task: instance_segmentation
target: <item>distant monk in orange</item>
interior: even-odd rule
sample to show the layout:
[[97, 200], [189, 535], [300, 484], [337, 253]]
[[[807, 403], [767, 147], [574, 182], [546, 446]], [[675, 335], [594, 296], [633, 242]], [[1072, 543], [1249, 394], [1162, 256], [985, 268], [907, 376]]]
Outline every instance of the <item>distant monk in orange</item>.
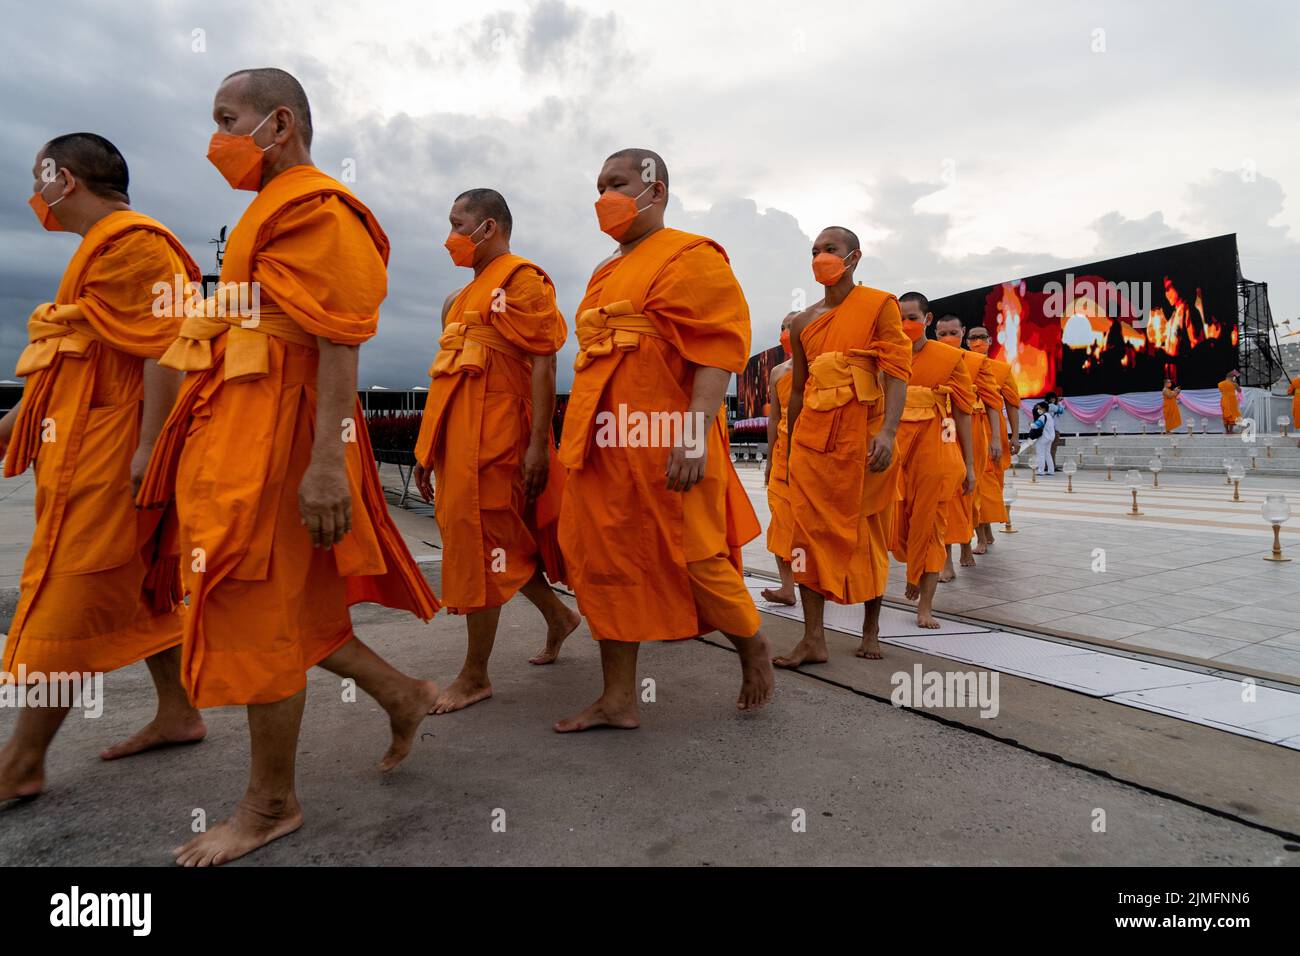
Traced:
[[[962, 348], [965, 330], [961, 319], [957, 315], [947, 314], [938, 319], [935, 325], [936, 340], [961, 351], [977, 395], [972, 411], [972, 442], [975, 473], [980, 476], [993, 462], [994, 467], [1001, 462], [1002, 448], [997, 432], [1001, 427], [1001, 410], [1003, 399], [987, 357], [980, 352]], [[977, 514], [978, 499], [976, 492], [956, 494], [949, 502], [948, 525], [946, 533], [947, 555], [939, 580], [944, 583], [955, 578], [951, 547], [955, 544], [960, 545], [960, 565], [966, 567], [975, 566], [975, 559], [971, 544], [979, 518]]]
[[1182, 422], [1177, 398], [1181, 390], [1173, 385], [1172, 379], [1166, 378], [1162, 389], [1162, 409], [1165, 433], [1172, 433], [1181, 426]]
[[557, 464], [551, 426], [555, 402], [555, 354], [567, 337], [567, 324], [556, 306], [555, 289], [548, 276], [531, 262], [510, 252], [512, 216], [503, 196], [493, 189], [473, 189], [458, 196], [450, 209], [451, 232], [445, 244], [455, 265], [474, 269], [474, 279], [443, 302], [440, 349], [430, 370], [432, 378], [416, 448], [415, 482], [426, 501], [435, 501], [443, 548], [442, 601], [450, 612], [466, 615], [469, 649], [461, 672], [435, 703], [434, 714], [450, 713], [492, 696], [487, 666], [495, 639], [501, 607], [519, 590], [542, 612], [548, 626], [545, 649], [530, 660], [537, 665], [554, 662], [564, 639], [580, 622], [580, 617], [560, 601], [542, 574], [557, 582], [564, 580], [555, 533], [564, 478]]
[[788, 415], [790, 496], [794, 528], [793, 546], [801, 561], [794, 569], [804, 613], [804, 636], [791, 651], [773, 662], [787, 668], [828, 660], [823, 624], [824, 602], [865, 605], [859, 657], [879, 659], [879, 611], [887, 580], [898, 473], [894, 443], [905, 400], [912, 344], [903, 332], [897, 300], [887, 292], [854, 284], [854, 272], [862, 257], [858, 236], [837, 225], [822, 230], [811, 247], [814, 280], [824, 287], [824, 297], [794, 318], [791, 329], [792, 383]]
[[596, 267], [578, 311], [579, 350], [559, 455], [569, 470], [558, 533], [566, 565], [581, 610], [600, 645], [605, 690], [593, 705], [554, 726], [561, 733], [601, 726], [638, 727], [636, 664], [641, 641], [688, 639], [718, 629], [736, 646], [743, 676], [736, 708], [748, 711], [764, 706], [774, 689], [769, 649], [741, 572], [740, 550], [761, 528], [730, 460], [723, 402], [728, 381], [747, 363], [750, 340], [749, 309], [723, 249], [711, 240], [663, 226], [670, 179], [662, 157], [648, 149], [623, 149], [607, 158], [597, 178], [599, 227], [619, 244], [616, 252]]
[[978, 519], [975, 528], [977, 542], [973, 550], [974, 555], [984, 554], [994, 542], [993, 522], [1007, 522], [1008, 516], [1003, 498], [1006, 470], [1020, 450], [1018, 435], [1020, 398], [1010, 364], [998, 359], [987, 358], [991, 344], [990, 334], [985, 326], [974, 326], [967, 332], [967, 345], [970, 350], [985, 356], [1002, 401], [996, 409], [996, 433], [999, 439], [1000, 454], [996, 459], [990, 454], [984, 468], [977, 476], [976, 511]]
[[295, 760], [308, 669], [316, 664], [352, 681], [385, 708], [393, 739], [378, 767], [388, 771], [407, 755], [420, 723], [438, 698], [437, 685], [403, 675], [354, 637], [348, 605], [366, 601], [411, 611], [427, 621], [439, 606], [387, 512], [356, 389], [358, 346], [374, 335], [386, 286], [387, 238], [370, 211], [347, 189], [311, 164], [312, 120], [306, 95], [296, 79], [279, 69], [254, 69], [227, 76], [216, 93], [209, 158], [232, 187], [258, 192], [228, 238], [218, 295], [189, 313], [162, 363], [189, 372], [155, 449], [138, 500], [144, 507], [174, 503], [179, 520], [183, 578], [190, 600], [185, 629], [182, 677], [197, 707], [247, 705], [253, 765], [248, 789], [231, 817], [174, 851], [178, 864], [198, 867], [231, 861], [297, 829], [303, 820], [295, 789]]
[[[1291, 379], [1286, 394], [1292, 396], [1291, 416], [1291, 427], [1300, 435], [1300, 377]], [[1300, 446], [1300, 440], [1296, 443]]]
[[768, 445], [770, 452], [764, 469], [770, 515], [767, 537], [767, 549], [775, 556], [781, 583], [780, 589], [766, 588], [759, 592], [765, 601], [792, 606], [796, 603], [794, 578], [791, 568], [791, 554], [793, 527], [789, 501], [788, 452], [788, 428], [787, 415], [791, 390], [791, 350], [790, 327], [796, 312], [790, 312], [781, 323], [780, 341], [787, 358], [772, 369], [769, 378], [768, 394], [771, 398], [768, 420]]
[[1240, 409], [1239, 405], [1240, 391], [1237, 385], [1240, 373], [1236, 370], [1232, 370], [1227, 375], [1217, 386], [1221, 394], [1221, 412], [1226, 433], [1231, 433], [1240, 417]]
[[[179, 385], [179, 375], [156, 364], [179, 328], [179, 319], [154, 308], [160, 292], [199, 279], [200, 272], [177, 238], [158, 222], [129, 208], [127, 162], [111, 142], [93, 133], [74, 133], [54, 138], [37, 154], [30, 204], [46, 230], [78, 233], [82, 239], [64, 272], [54, 301], [36, 307], [28, 321], [29, 344], [18, 361], [17, 374], [26, 378], [23, 398], [0, 422], [0, 451], [6, 451], [5, 477], [19, 475], [35, 462], [36, 530], [22, 570], [19, 600], [6, 641], [0, 680], [15, 682], [14, 694], [37, 682], [54, 691], [53, 674], [95, 674], [146, 660], [158, 694], [157, 716], [132, 738], [100, 753], [107, 760], [162, 746], [202, 740], [206, 728], [180, 683], [181, 627], [178, 563], [160, 552], [160, 513], [137, 511], [132, 496]], [[0, 801], [38, 795], [44, 786], [44, 755], [71, 708], [51, 705], [21, 707], [11, 741], [0, 751]], [[82, 706], [92, 706], [93, 687]]]
[[949, 498], [959, 493], [970, 493], [976, 486], [972, 449], [971, 410], [975, 401], [974, 388], [961, 350], [927, 338], [926, 329], [934, 322], [928, 299], [919, 292], [907, 292], [899, 300], [904, 334], [912, 341], [911, 374], [897, 440], [900, 495], [895, 514], [892, 549], [895, 558], [907, 566], [906, 598], [917, 601], [917, 626], [938, 629], [939, 621], [933, 617], [933, 599], [946, 557], [945, 533]]

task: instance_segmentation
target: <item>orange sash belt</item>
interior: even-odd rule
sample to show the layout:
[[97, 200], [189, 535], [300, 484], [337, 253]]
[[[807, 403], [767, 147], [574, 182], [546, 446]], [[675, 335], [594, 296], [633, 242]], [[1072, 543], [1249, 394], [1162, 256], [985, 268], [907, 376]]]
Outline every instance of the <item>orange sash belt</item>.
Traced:
[[482, 375], [486, 360], [486, 349], [491, 349], [508, 355], [523, 362], [530, 362], [530, 355], [517, 347], [507, 339], [494, 326], [484, 323], [480, 312], [473, 310], [462, 312], [463, 320], [448, 323], [439, 341], [440, 348], [429, 370], [430, 377], [463, 372], [471, 376]]
[[84, 317], [77, 305], [57, 305], [53, 303], [45, 303], [34, 310], [28, 318], [29, 343], [20, 355], [15, 372], [20, 378], [49, 367], [59, 352], [82, 358], [95, 338], [86, 332], [74, 327], [72, 323], [84, 323]]
[[914, 422], [934, 419], [938, 413], [947, 418], [951, 415], [951, 387], [945, 386], [936, 388], [908, 385], [901, 421]]
[[630, 300], [620, 300], [608, 305], [586, 310], [578, 316], [576, 326], [580, 349], [574, 364], [575, 371], [580, 371], [587, 367], [594, 359], [610, 355], [615, 351], [636, 351], [639, 347], [642, 334], [661, 339], [662, 335], [654, 324], [643, 314], [636, 313]]
[[843, 352], [824, 352], [815, 357], [809, 366], [809, 377], [804, 399], [805, 407], [820, 411], [832, 411], [853, 401], [864, 403], [880, 400], [883, 396], [878, 377], [874, 350], [854, 349]]
[[269, 345], [266, 337], [271, 336], [310, 348], [317, 348], [316, 337], [306, 331], [277, 306], [262, 304], [257, 314], [251, 317], [242, 316], [237, 308], [224, 306], [229, 302], [221, 297], [228, 293], [233, 300], [238, 295], [232, 284], [197, 308], [188, 309], [177, 338], [158, 361], [161, 365], [186, 372], [207, 370], [213, 367], [211, 341], [224, 333], [226, 337], [223, 376], [225, 382], [236, 382], [260, 378], [269, 374]]
[[20, 474], [35, 461], [41, 445], [42, 423], [45, 419], [54, 382], [52, 376], [40, 374], [51, 367], [60, 355], [81, 359], [86, 359], [90, 347], [97, 339], [89, 329], [78, 306], [46, 303], [34, 309], [28, 320], [29, 343], [20, 355], [16, 368], [16, 375], [28, 378], [4, 462], [4, 476], [10, 477]]

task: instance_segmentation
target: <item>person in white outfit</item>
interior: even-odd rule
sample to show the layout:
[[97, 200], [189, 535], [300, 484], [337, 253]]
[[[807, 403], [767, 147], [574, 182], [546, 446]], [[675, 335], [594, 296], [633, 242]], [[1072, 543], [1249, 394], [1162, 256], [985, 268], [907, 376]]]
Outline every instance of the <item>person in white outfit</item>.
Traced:
[[1055, 474], [1055, 469], [1051, 449], [1052, 441], [1055, 436], [1054, 417], [1048, 410], [1046, 403], [1041, 402], [1034, 406], [1035, 417], [1031, 427], [1030, 436], [1035, 441], [1035, 472], [1040, 475]]

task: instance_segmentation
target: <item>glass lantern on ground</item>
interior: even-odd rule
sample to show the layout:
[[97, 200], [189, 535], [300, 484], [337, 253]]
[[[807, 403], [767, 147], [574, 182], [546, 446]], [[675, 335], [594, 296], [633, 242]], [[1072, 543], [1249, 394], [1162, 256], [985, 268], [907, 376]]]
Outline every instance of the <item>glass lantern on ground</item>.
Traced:
[[1260, 511], [1264, 520], [1271, 525], [1273, 532], [1273, 545], [1271, 554], [1263, 559], [1275, 562], [1286, 562], [1292, 560], [1283, 555], [1280, 542], [1280, 527], [1291, 515], [1291, 508], [1284, 494], [1267, 494]]
[[1222, 463], [1225, 474], [1225, 485], [1231, 485], [1232, 480], [1230, 476], [1227, 474], [1232, 464], [1232, 459], [1228, 457], [1223, 457]]
[[1163, 463], [1160, 457], [1156, 456], [1148, 462], [1148, 468], [1153, 474], [1154, 478], [1153, 487], [1159, 488], [1159, 474], [1163, 467]]
[[1104, 460], [1107, 470], [1106, 480], [1109, 481], [1113, 480], [1112, 469], [1116, 462], [1116, 455], [1107, 455]]
[[1076, 461], [1072, 459], [1066, 459], [1062, 464], [1061, 470], [1067, 475], [1067, 493], [1072, 493], [1072, 477], [1078, 470], [1078, 465]]
[[1228, 477], [1232, 481], [1234, 489], [1233, 497], [1232, 501], [1237, 502], [1241, 501], [1239, 490], [1240, 481], [1245, 477], [1245, 467], [1239, 462], [1233, 460], [1228, 469]]
[[1277, 420], [1282, 436], [1287, 436], [1291, 420], [1289, 416], [1285, 415], [1280, 415]]
[[1138, 516], [1143, 513], [1138, 510], [1137, 501], [1137, 490], [1143, 486], [1143, 481], [1141, 473], [1138, 469], [1129, 469], [1125, 475], [1125, 485], [1130, 489], [1132, 497], [1132, 503], [1131, 510], [1125, 513], [1130, 516]]
[[1012, 510], [1012, 506], [1018, 497], [1018, 492], [1013, 481], [1007, 480], [1003, 488], [1002, 496], [1007, 516], [1003, 530], [1003, 534], [1017, 533], [1017, 529], [1013, 527], [1011, 514]]

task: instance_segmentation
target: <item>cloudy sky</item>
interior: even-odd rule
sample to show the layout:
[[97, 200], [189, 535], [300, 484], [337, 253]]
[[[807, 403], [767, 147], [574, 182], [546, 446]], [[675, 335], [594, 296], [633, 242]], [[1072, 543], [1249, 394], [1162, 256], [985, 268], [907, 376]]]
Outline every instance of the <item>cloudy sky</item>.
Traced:
[[[777, 325], [800, 291], [812, 292], [808, 246], [820, 228], [834, 222], [857, 230], [867, 247], [858, 280], [898, 293], [915, 288], [933, 296], [1185, 240], [1237, 232], [1244, 275], [1269, 282], [1275, 319], [1300, 317], [1300, 73], [1295, 66], [1300, 7], [1284, 2], [939, 2], [814, 4], [760, 0], [663, 0], [650, 4], [588, 0], [482, 0], [478, 3], [293, 0], [62, 2], [7, 6], [0, 54], [5, 133], [0, 144], [0, 350], [0, 377], [14, 368], [31, 306], [51, 298], [77, 237], [44, 234], [27, 207], [35, 151], [55, 134], [88, 129], [113, 139], [130, 161], [133, 205], [171, 226], [206, 270], [213, 264], [211, 237], [236, 220], [252, 194], [231, 191], [205, 158], [213, 91], [236, 68], [278, 65], [301, 78], [313, 104], [316, 164], [335, 175], [351, 160], [357, 194], [376, 212], [394, 247], [379, 335], [362, 349], [362, 383], [404, 387], [425, 383], [440, 302], [469, 275], [452, 267], [442, 246], [450, 201], [463, 189], [488, 185], [504, 192], [515, 214], [514, 248], [550, 272], [570, 320], [593, 265], [611, 250], [593, 217], [594, 179], [603, 158], [621, 146], [648, 146], [663, 153], [673, 180], [668, 224], [714, 237], [726, 247], [751, 304], [755, 350], [776, 342]], [[572, 342], [561, 359], [561, 387], [571, 378]]]

